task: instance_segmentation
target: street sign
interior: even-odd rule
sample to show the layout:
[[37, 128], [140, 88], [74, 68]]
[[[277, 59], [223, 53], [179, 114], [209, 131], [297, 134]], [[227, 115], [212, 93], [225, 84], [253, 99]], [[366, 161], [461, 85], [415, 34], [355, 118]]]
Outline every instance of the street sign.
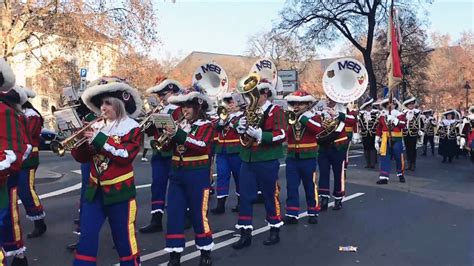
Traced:
[[87, 86], [87, 81], [85, 77], [81, 77], [79, 91], [78, 89], [78, 94], [80, 97], [85, 90]]
[[87, 75], [87, 69], [85, 68], [81, 68], [80, 71], [80, 76], [81, 78], [85, 78]]
[[279, 70], [278, 73], [278, 75], [284, 83], [287, 82], [297, 81], [297, 71], [295, 70]]
[[286, 92], [293, 92], [297, 90], [297, 83], [295, 82], [291, 83], [283, 83], [283, 90], [281, 91]]

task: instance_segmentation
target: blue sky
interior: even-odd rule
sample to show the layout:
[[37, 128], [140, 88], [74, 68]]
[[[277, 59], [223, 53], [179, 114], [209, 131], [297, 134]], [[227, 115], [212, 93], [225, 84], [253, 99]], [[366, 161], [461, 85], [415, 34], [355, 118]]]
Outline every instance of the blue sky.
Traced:
[[[168, 56], [174, 56], [183, 57], [193, 51], [200, 51], [230, 54], [243, 54], [246, 50], [248, 37], [258, 32], [271, 29], [272, 25], [278, 21], [279, 13], [284, 6], [284, 1], [278, 0], [206, 0], [202, 1], [196, 0], [177, 0], [173, 5], [171, 0], [157, 0], [158, 28], [162, 43], [153, 54], [156, 58], [164, 58]], [[474, 30], [474, 5], [472, 0], [434, 0], [433, 5], [426, 5], [426, 10], [430, 12], [429, 20], [430, 20], [429, 32], [450, 33], [455, 40], [462, 31]], [[324, 56], [333, 56], [338, 49], [329, 50], [321, 50]]]

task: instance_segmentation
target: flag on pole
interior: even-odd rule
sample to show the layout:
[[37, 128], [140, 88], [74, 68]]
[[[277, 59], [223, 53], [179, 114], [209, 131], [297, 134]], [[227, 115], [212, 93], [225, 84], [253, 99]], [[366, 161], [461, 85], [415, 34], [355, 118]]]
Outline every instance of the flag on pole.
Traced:
[[388, 25], [387, 42], [388, 46], [389, 54], [386, 65], [387, 66], [388, 84], [389, 89], [393, 89], [395, 87], [400, 83], [402, 79], [402, 75], [400, 59], [399, 52], [399, 43], [400, 45], [399, 31], [397, 26], [394, 22], [394, 9], [392, 8], [390, 13]]

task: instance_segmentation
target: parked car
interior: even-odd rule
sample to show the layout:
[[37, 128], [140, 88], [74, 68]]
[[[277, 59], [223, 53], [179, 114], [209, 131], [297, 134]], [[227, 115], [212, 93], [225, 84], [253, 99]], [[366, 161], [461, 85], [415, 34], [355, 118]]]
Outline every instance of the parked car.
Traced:
[[55, 139], [57, 134], [56, 133], [55, 131], [50, 130], [46, 128], [43, 128], [41, 131], [41, 141], [39, 147], [40, 150], [50, 150], [50, 145], [51, 141]]

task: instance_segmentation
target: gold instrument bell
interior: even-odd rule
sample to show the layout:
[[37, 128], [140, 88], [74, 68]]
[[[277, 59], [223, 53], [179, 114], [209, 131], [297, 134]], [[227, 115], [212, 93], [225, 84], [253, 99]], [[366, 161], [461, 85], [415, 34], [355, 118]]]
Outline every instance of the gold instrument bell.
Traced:
[[[258, 74], [252, 73], [238, 81], [237, 88], [236, 88], [238, 92], [246, 96], [248, 102], [245, 110], [245, 114], [247, 121], [247, 127], [252, 126], [256, 126], [258, 123], [260, 118], [258, 114], [257, 115], [258, 102], [260, 94], [257, 88], [260, 78]], [[241, 144], [245, 147], [249, 147], [253, 144], [254, 140], [252, 137], [245, 133], [240, 135], [240, 140]]]

